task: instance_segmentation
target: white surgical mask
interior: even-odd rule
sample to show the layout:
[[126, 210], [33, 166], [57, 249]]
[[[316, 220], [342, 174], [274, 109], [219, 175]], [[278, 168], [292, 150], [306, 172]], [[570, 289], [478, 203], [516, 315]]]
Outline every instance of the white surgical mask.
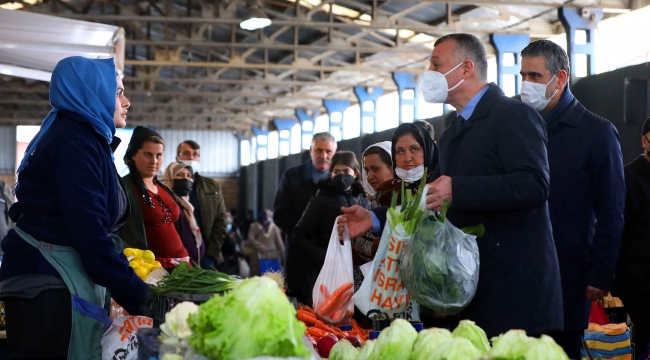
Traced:
[[552, 82], [556, 75], [554, 75], [548, 83], [544, 84], [537, 83], [526, 81], [522, 81], [521, 96], [521, 101], [530, 106], [539, 112], [546, 108], [546, 107], [558, 91], [558, 88], [550, 98], [546, 98], [546, 90], [548, 85]]
[[413, 183], [421, 180], [424, 175], [424, 164], [409, 170], [405, 170], [401, 168], [397, 167], [395, 169], [396, 175], [401, 179], [406, 182]]
[[195, 173], [199, 172], [200, 168], [200, 162], [195, 160], [179, 160], [179, 162], [181, 162], [185, 164], [186, 165], [190, 166]]
[[453, 90], [463, 83], [465, 79], [463, 79], [451, 88], [448, 88], [448, 82], [445, 75], [447, 75], [462, 65], [463, 61], [456, 66], [444, 74], [436, 71], [427, 70], [420, 78], [419, 86], [425, 101], [431, 103], [444, 103], [448, 97], [448, 92]]

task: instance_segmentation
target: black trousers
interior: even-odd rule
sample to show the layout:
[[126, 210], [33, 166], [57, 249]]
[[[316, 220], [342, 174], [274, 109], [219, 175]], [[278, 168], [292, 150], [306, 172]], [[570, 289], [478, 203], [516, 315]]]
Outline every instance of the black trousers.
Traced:
[[633, 294], [616, 294], [621, 299], [630, 318], [633, 324], [632, 341], [635, 345], [635, 354], [637, 358], [648, 350], [650, 339], [650, 316], [649, 299], [650, 293], [637, 293]]
[[571, 330], [567, 331], [560, 331], [547, 334], [552, 337], [564, 350], [568, 356], [572, 360], [580, 360], [582, 356], [581, 353], [584, 335], [584, 331], [576, 331]]
[[68, 348], [71, 336], [72, 322], [71, 293], [66, 289], [60, 290], [45, 290], [33, 299], [17, 298], [7, 298], [3, 299], [5, 306], [5, 314], [8, 352], [11, 359], [67, 359]]

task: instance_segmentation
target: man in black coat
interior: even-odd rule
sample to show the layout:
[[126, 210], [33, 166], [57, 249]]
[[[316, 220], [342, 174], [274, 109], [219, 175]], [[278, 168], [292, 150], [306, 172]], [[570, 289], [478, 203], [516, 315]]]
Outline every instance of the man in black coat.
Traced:
[[636, 345], [637, 353], [644, 353], [650, 342], [650, 313], [648, 309], [648, 300], [650, 296], [650, 139], [650, 117], [643, 124], [641, 134], [641, 140], [644, 151], [635, 161], [625, 166], [624, 171], [627, 192], [625, 206], [625, 225], [622, 238], [617, 268], [612, 293], [616, 296], [620, 297], [634, 325], [633, 341]]
[[[474, 298], [460, 317], [473, 319], [491, 337], [513, 329], [522, 329], [532, 336], [562, 329], [563, 321], [559, 267], [552, 235], [547, 203], [550, 188], [546, 146], [546, 133], [543, 119], [533, 109], [518, 101], [507, 97], [495, 84], [487, 84], [487, 63], [485, 50], [480, 40], [470, 34], [450, 34], [436, 40], [429, 69], [419, 82], [424, 99], [430, 102], [442, 102], [455, 106], [459, 115], [441, 136], [439, 164], [436, 174], [440, 177], [428, 186], [427, 208], [439, 211], [444, 200], [451, 203], [447, 218], [458, 228], [479, 224], [485, 225], [485, 235], [477, 240], [480, 253], [479, 284]], [[367, 213], [355, 208], [345, 210], [351, 236], [355, 236], [359, 230], [367, 230], [369, 223], [378, 223]]]
[[588, 323], [592, 301], [599, 300], [608, 294], [613, 281], [621, 235], [624, 224], [625, 187], [622, 157], [617, 129], [609, 121], [590, 112], [572, 95], [567, 82], [570, 71], [569, 59], [565, 51], [552, 41], [540, 40], [531, 43], [521, 51], [522, 101], [539, 112], [547, 123], [548, 145], [548, 156], [551, 178], [551, 189], [548, 201], [554, 239], [559, 261], [564, 309], [564, 331], [550, 333], [571, 359], [581, 358], [582, 338]]
[[[328, 176], [331, 159], [337, 148], [336, 140], [329, 132], [314, 134], [310, 149], [310, 160], [299, 166], [286, 170], [283, 174], [279, 183], [274, 204], [274, 223], [290, 238], [293, 230], [302, 216], [305, 209], [310, 200], [315, 196], [318, 189], [317, 183]], [[296, 266], [296, 260], [289, 256], [290, 240], [286, 243], [287, 275], [291, 266]], [[297, 288], [304, 284], [294, 284], [294, 279], [288, 276], [287, 281], [289, 296], [292, 287]]]

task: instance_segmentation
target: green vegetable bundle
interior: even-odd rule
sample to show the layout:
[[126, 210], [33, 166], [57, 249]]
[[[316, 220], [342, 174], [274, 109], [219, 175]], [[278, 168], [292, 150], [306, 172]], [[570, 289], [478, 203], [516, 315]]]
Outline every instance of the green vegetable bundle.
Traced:
[[[423, 176], [420, 182], [417, 193], [414, 195], [411, 191], [407, 191], [405, 188], [404, 182], [401, 183], [401, 209], [397, 210], [397, 192], [393, 193], [391, 204], [387, 214], [387, 218], [392, 229], [394, 229], [401, 224], [404, 228], [407, 235], [412, 235], [414, 232], [420, 220], [422, 220], [425, 215], [424, 211], [420, 206], [421, 201], [426, 183], [426, 176]], [[423, 173], [427, 173], [426, 167]]]
[[429, 217], [420, 222], [413, 238], [405, 247], [400, 265], [401, 278], [409, 293], [418, 303], [444, 314], [451, 315], [459, 313], [471, 300], [475, 293], [478, 282], [479, 268], [479, 251], [475, 240], [476, 236], [467, 233], [472, 232], [481, 237], [484, 230], [482, 225], [462, 230], [458, 229], [445, 218], [450, 204], [444, 202], [442, 211], [437, 218]]
[[244, 280], [224, 296], [215, 296], [199, 307], [199, 312], [190, 316], [188, 321], [192, 334], [188, 343], [198, 353], [213, 359], [227, 360], [240, 359], [249, 359], [262, 356], [308, 358], [311, 353], [301, 339], [306, 329], [305, 325], [296, 319], [296, 311], [275, 281], [265, 277], [256, 277]]
[[157, 294], [176, 292], [191, 294], [213, 294], [227, 291], [233, 289], [235, 285], [242, 281], [240, 278], [234, 277], [215, 270], [207, 270], [196, 267], [191, 267], [184, 261], [168, 275], [159, 281], [157, 285], [151, 287], [152, 293]]

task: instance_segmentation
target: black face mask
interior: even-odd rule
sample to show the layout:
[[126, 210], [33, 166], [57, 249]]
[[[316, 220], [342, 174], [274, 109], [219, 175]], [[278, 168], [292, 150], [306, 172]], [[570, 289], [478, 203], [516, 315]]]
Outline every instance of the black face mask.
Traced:
[[192, 187], [193, 183], [188, 179], [173, 179], [173, 185], [172, 189], [177, 195], [181, 196], [185, 196], [189, 195], [192, 189]]
[[338, 175], [333, 178], [333, 184], [337, 189], [341, 191], [345, 191], [355, 182], [355, 178], [351, 175], [347, 174], [340, 174], [342, 175]]

